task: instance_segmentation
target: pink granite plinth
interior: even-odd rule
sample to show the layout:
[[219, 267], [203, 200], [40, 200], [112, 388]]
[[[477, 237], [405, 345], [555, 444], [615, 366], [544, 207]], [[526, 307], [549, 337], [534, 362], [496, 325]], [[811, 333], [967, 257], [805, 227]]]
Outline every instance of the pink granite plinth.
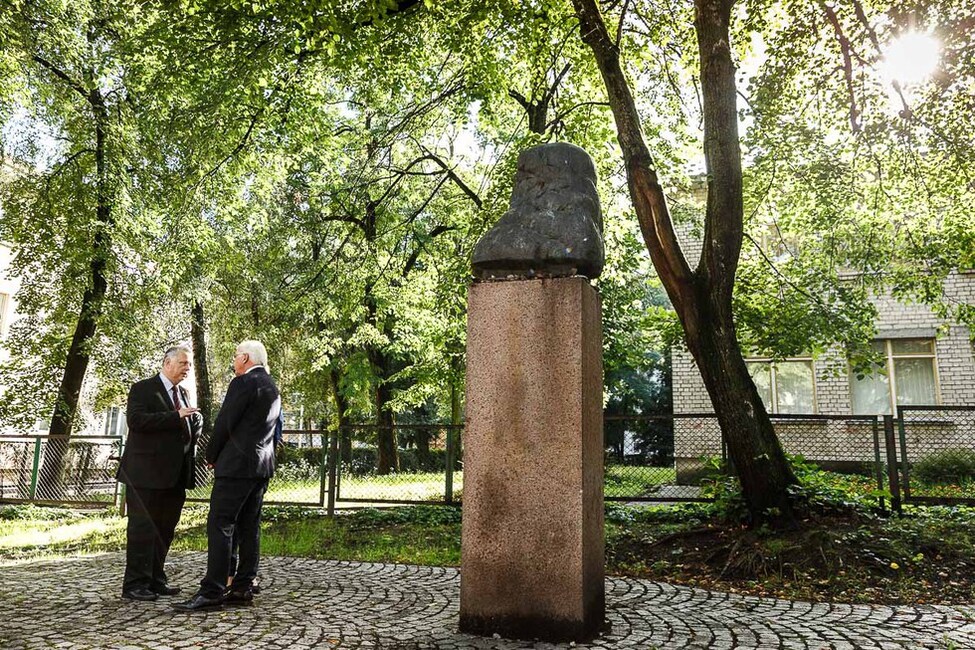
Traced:
[[584, 277], [476, 283], [469, 293], [460, 624], [462, 632], [531, 639], [584, 641], [595, 636], [604, 621], [603, 444], [602, 417], [601, 313], [598, 295]]

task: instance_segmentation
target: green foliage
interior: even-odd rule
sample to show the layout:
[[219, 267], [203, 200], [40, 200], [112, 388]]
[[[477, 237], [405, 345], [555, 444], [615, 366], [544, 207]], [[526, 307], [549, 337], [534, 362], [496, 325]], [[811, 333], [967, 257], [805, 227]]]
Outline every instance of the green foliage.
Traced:
[[[92, 406], [119, 402], [129, 382], [156, 369], [160, 348], [186, 337], [188, 305], [199, 300], [209, 317], [210, 369], [219, 395], [232, 347], [244, 336], [265, 339], [288, 409], [317, 424], [343, 418], [364, 421], [391, 412], [402, 418], [428, 404], [439, 418], [450, 414], [451, 394], [462, 389], [469, 257], [476, 241], [506, 208], [518, 152], [528, 145], [561, 139], [587, 147], [599, 167], [607, 263], [599, 285], [603, 308], [607, 409], [643, 413], [668, 410], [669, 364], [664, 350], [681, 339], [680, 327], [652, 270], [630, 206], [603, 87], [568, 3], [552, 0], [418, 3], [405, 9], [384, 0], [342, 3], [195, 2], [145, 5], [39, 0], [0, 8], [0, 118], [4, 119], [1, 240], [15, 248], [21, 319], [11, 332], [0, 419], [27, 429], [52, 406], [93, 259], [106, 260], [109, 287], [89, 349], [100, 388], [85, 396]], [[749, 2], [736, 22], [733, 42], [743, 77], [746, 238], [734, 299], [739, 333], [745, 345], [774, 357], [846, 347], [858, 358], [876, 315], [868, 296], [889, 286], [900, 299], [930, 302], [939, 314], [971, 322], [975, 310], [940, 290], [947, 273], [973, 266], [970, 89], [972, 81], [971, 9], [958, 2], [927, 3], [917, 26], [936, 28], [946, 46], [938, 74], [911, 91], [910, 106], [891, 111], [878, 70], [883, 46], [905, 28], [906, 15], [880, 2], [834, 8], [842, 34], [825, 28], [825, 4]], [[660, 178], [679, 226], [702, 235], [697, 47], [690, 4], [667, 9], [642, 0], [606, 9], [610, 21], [626, 6], [620, 44]], [[104, 94], [107, 149], [101, 173], [92, 153], [96, 115], [67, 77]], [[854, 48], [852, 80], [843, 76], [843, 42]], [[405, 453], [402, 469], [431, 469], [433, 465]], [[110, 224], [97, 215], [99, 195], [111, 205]], [[305, 458], [296, 476], [318, 466], [318, 458]], [[533, 124], [529, 112], [545, 103], [546, 113]], [[365, 472], [370, 460], [363, 451], [354, 472]], [[107, 245], [95, 247], [95, 232], [105, 232]], [[749, 49], [762, 42], [761, 62]]]
[[713, 499], [715, 511], [719, 517], [727, 521], [738, 522], [745, 522], [749, 520], [749, 512], [741, 490], [740, 484], [735, 476], [722, 475], [709, 479], [704, 479], [701, 483], [701, 497]]
[[944, 485], [968, 483], [975, 481], [975, 451], [965, 448], [948, 449], [926, 456], [913, 465], [911, 469], [912, 478], [915, 478], [925, 483], [936, 485]]
[[[319, 468], [323, 466], [323, 461], [326, 451], [323, 447], [296, 447], [286, 444], [279, 448], [281, 449], [277, 452], [276, 463], [277, 469], [294, 465], [299, 465], [303, 467]], [[314, 476], [318, 475], [317, 469]]]
[[[861, 516], [869, 516], [879, 508], [881, 497], [889, 502], [891, 495], [887, 490], [878, 488], [875, 477], [863, 474], [845, 474], [823, 470], [800, 455], [787, 455], [791, 466], [800, 483], [790, 489], [790, 497], [800, 508], [802, 512], [815, 515], [856, 513]], [[706, 457], [701, 460], [708, 469], [707, 477], [702, 480], [702, 495], [714, 499], [714, 513], [725, 520], [733, 522], [747, 522], [749, 517], [737, 478], [727, 475], [727, 469], [719, 457]]]
[[36, 520], [59, 521], [67, 520], [79, 517], [78, 512], [62, 508], [58, 508], [38, 506], [31, 504], [17, 504], [15, 505], [4, 505], [0, 506], [0, 520], [12, 521], [15, 520], [26, 520], [31, 521]]
[[412, 506], [414, 507], [381, 509], [369, 508], [359, 510], [347, 515], [350, 528], [359, 530], [374, 527], [411, 524], [425, 526], [455, 525], [461, 523], [461, 509], [452, 507], [426, 506]]
[[790, 456], [790, 462], [801, 483], [790, 492], [791, 496], [801, 503], [808, 509], [818, 513], [857, 511], [864, 515], [879, 507], [879, 498], [885, 498], [889, 501], [891, 495], [877, 486], [876, 479], [854, 474], [850, 475], [824, 471], [800, 455]]
[[718, 509], [713, 503], [680, 503], [665, 505], [656, 505], [638, 506], [608, 502], [605, 506], [605, 519], [608, 524], [624, 526], [642, 524], [674, 524], [678, 523], [690, 527], [700, 526], [708, 519], [715, 515]]
[[[446, 468], [446, 451], [442, 449], [432, 449], [423, 454], [413, 449], [399, 449], [398, 453], [399, 461], [399, 473], [415, 473], [444, 472]], [[343, 465], [343, 474], [359, 477], [369, 476], [375, 473], [377, 463], [378, 451], [373, 447], [359, 447], [351, 449], [351, 461]]]
[[658, 489], [660, 485], [674, 484], [675, 478], [675, 470], [671, 467], [647, 467], [620, 465], [613, 465], [606, 463], [604, 473], [604, 496], [609, 497], [649, 496]]
[[[942, 317], [966, 323], [971, 315], [964, 301], [943, 290], [947, 275], [965, 268], [972, 251], [973, 214], [962, 207], [971, 203], [974, 191], [969, 174], [975, 151], [969, 136], [970, 117], [958, 94], [974, 80], [970, 57], [973, 32], [963, 27], [972, 17], [971, 9], [958, 2], [923, 3], [910, 13], [881, 2], [839, 6], [791, 2], [774, 6], [752, 2], [739, 41], [744, 52], [760, 33], [764, 55], [743, 91], [747, 99], [742, 111], [751, 121], [744, 139], [749, 164], [745, 179], [749, 239], [744, 250], [736, 303], [747, 343], [774, 356], [816, 351], [835, 342], [852, 346], [872, 337], [870, 292], [890, 291], [901, 301], [927, 303]], [[911, 31], [936, 34], [942, 41], [938, 67], [928, 79], [896, 89], [882, 71], [886, 50], [897, 37]]]
[[322, 471], [320, 464], [314, 464], [301, 455], [296, 455], [286, 461], [279, 461], [275, 469], [275, 481], [280, 483], [287, 484], [305, 482], [316, 482], [320, 479]]

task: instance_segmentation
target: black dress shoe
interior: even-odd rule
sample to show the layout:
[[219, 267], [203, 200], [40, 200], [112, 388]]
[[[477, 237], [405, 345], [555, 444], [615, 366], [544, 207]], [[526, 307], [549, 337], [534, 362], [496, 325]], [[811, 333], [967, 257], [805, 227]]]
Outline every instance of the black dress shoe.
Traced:
[[179, 611], [191, 612], [196, 611], [203, 611], [222, 607], [223, 601], [223, 597], [208, 597], [198, 593], [189, 600], [171, 604], [171, 607]]
[[142, 601], [154, 601], [158, 598], [158, 594], [145, 587], [138, 587], [130, 589], [124, 589], [122, 592], [122, 598], [131, 600]]
[[159, 595], [164, 596], [170, 596], [177, 595], [182, 590], [178, 587], [171, 587], [166, 584], [161, 584], [157, 585], [149, 586], [149, 590]]
[[231, 589], [225, 596], [224, 601], [226, 604], [239, 605], [247, 605], [252, 604], [254, 596], [252, 589], [248, 588], [249, 589], [241, 590]]

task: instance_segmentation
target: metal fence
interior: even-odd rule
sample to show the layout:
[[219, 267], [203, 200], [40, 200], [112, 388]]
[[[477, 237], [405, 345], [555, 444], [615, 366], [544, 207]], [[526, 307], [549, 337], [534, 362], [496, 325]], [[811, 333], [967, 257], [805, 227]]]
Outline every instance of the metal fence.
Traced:
[[117, 502], [119, 491], [115, 476], [123, 439], [118, 436], [62, 436], [40, 435], [36, 436], [0, 436], [0, 499], [5, 502], [74, 505], [112, 505]]
[[[291, 505], [324, 507], [328, 505], [327, 476], [327, 448], [329, 433], [318, 430], [284, 430], [283, 435], [284, 445], [277, 456], [278, 468], [268, 487], [264, 502], [270, 505]], [[205, 465], [204, 452], [209, 440], [203, 435], [198, 443], [198, 451], [195, 469], [196, 487], [188, 492], [187, 500], [193, 502], [208, 502], [213, 481], [213, 471]]]
[[[975, 504], [975, 407], [901, 407], [897, 416], [772, 415], [773, 426], [786, 452], [834, 473], [839, 483], [877, 498], [879, 506], [885, 507], [888, 496], [895, 511], [904, 503]], [[445, 424], [403, 424], [390, 427], [351, 424], [336, 431], [286, 430], [266, 503], [334, 508], [354, 504], [404, 503], [459, 504], [463, 491], [462, 426]], [[708, 500], [701, 484], [730, 470], [716, 415], [707, 413], [658, 416], [606, 416], [604, 424], [605, 446], [604, 496], [607, 501], [671, 502]], [[117, 503], [119, 494], [114, 475], [123, 440], [118, 436], [38, 436], [22, 437], [0, 436], [0, 501], [84, 505]], [[197, 487], [188, 494], [189, 500], [206, 501], [213, 478], [200, 455], [196, 467]], [[44, 471], [59, 465], [60, 471]]]
[[[605, 499], [615, 501], [702, 501], [700, 482], [730, 472], [727, 454], [717, 418], [712, 412], [666, 416], [611, 416], [606, 418], [604, 428], [607, 450], [605, 465]], [[866, 477], [870, 481], [852, 481], [871, 493], [883, 489], [881, 430], [877, 416], [772, 415], [772, 424], [786, 452], [825, 469], [849, 475]]]
[[462, 425], [438, 424], [404, 424], [395, 426], [352, 425], [341, 427], [336, 441], [337, 459], [335, 466], [335, 498], [338, 502], [361, 503], [430, 503], [451, 504], [459, 501], [463, 487], [463, 461], [461, 443]]
[[898, 408], [897, 429], [897, 448], [900, 452], [898, 465], [899, 475], [893, 471], [891, 482], [899, 485], [899, 496], [904, 503], [958, 505], [975, 505], [975, 406], [906, 406]]

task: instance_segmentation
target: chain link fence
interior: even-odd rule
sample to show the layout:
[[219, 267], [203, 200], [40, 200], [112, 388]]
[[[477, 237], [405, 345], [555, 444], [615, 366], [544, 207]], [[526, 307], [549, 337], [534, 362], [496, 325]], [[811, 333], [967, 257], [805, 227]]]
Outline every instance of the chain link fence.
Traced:
[[[286, 430], [282, 432], [283, 443], [276, 452], [276, 471], [269, 484], [263, 502], [270, 505], [291, 505], [324, 507], [327, 503], [326, 477], [328, 433], [316, 430]], [[213, 481], [213, 470], [207, 467], [204, 456], [210, 439], [204, 434], [198, 442], [195, 470], [196, 487], [187, 492], [187, 501], [208, 502]]]
[[656, 501], [667, 502], [704, 500], [699, 487], [701, 480], [721, 470], [724, 456], [717, 422], [711, 416], [690, 414], [670, 416], [607, 416], [604, 421], [604, 498], [608, 501]]
[[898, 409], [897, 427], [901, 498], [906, 503], [958, 505], [975, 505], [975, 406], [962, 407], [906, 406]]
[[[668, 416], [612, 416], [605, 419], [606, 452], [604, 493], [608, 501], [706, 501], [701, 492], [701, 483], [731, 472], [717, 416], [711, 412]], [[884, 448], [878, 416], [772, 415], [772, 424], [785, 451], [805, 462], [838, 474], [845, 487], [882, 498]]]
[[22, 502], [69, 505], [116, 505], [119, 492], [115, 476], [123, 438], [116, 436], [42, 436], [0, 436], [0, 500], [13, 503]]
[[[888, 496], [895, 510], [903, 503], [975, 504], [975, 407], [901, 407], [897, 418], [872, 416], [774, 415], [771, 422], [786, 452], [829, 473], [835, 484], [876, 498], [882, 509]], [[401, 503], [451, 504], [461, 502], [463, 489], [463, 426], [443, 424], [402, 424], [389, 427], [349, 424], [332, 433], [315, 430], [286, 430], [277, 457], [277, 470], [265, 499], [267, 503], [335, 508], [336, 504]], [[656, 416], [609, 416], [605, 418], [604, 494], [606, 501], [671, 502], [708, 500], [701, 484], [731, 471], [716, 415], [709, 413]], [[122, 446], [121, 436], [0, 436], [0, 501], [90, 505], [116, 505], [119, 491], [114, 477]], [[196, 470], [197, 487], [187, 494], [190, 501], [208, 501], [213, 476], [202, 458], [207, 439], [200, 441]]]
[[449, 504], [460, 500], [463, 487], [462, 426], [443, 424], [405, 424], [392, 426], [352, 425], [340, 427], [337, 444], [338, 460], [336, 467], [336, 501], [355, 503], [432, 503]]

